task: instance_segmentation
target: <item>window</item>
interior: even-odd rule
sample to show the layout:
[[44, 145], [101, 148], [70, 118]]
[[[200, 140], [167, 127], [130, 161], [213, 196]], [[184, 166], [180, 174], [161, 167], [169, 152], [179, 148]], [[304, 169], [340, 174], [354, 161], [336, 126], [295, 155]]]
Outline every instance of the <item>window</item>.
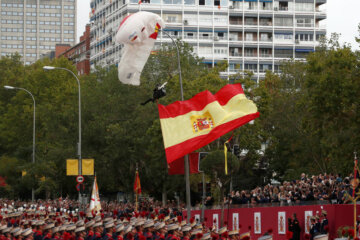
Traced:
[[293, 50], [291, 49], [275, 49], [274, 52], [275, 50], [274, 54], [275, 58], [292, 58], [293, 56]]
[[268, 33], [260, 33], [260, 37], [261, 41], [267, 41], [272, 40], [269, 38], [271, 38]]
[[296, 21], [296, 26], [299, 27], [313, 27], [314, 25], [314, 19], [312, 18], [297, 18]]
[[227, 55], [228, 51], [228, 49], [226, 48], [214, 48], [214, 54], [217, 55]]
[[293, 25], [293, 18], [285, 17], [275, 17], [274, 20], [275, 26], [287, 26], [292, 27]]
[[270, 70], [271, 72], [272, 68], [272, 65], [270, 64], [260, 64], [260, 72], [267, 72], [265, 71]]
[[314, 4], [312, 3], [306, 3], [296, 2], [295, 5], [295, 11], [310, 11], [310, 12], [314, 11]]
[[245, 48], [245, 56], [250, 57], [255, 57], [257, 56], [256, 51], [258, 51], [254, 48]]
[[272, 56], [271, 49], [263, 48], [261, 48], [260, 51], [260, 57], [271, 57]]
[[275, 39], [280, 41], [284, 40], [286, 41], [293, 40], [293, 35], [290, 33], [275, 33]]
[[282, 11], [288, 11], [289, 5], [289, 3], [285, 1], [281, 1], [283, 2], [279, 2], [279, 10]]
[[253, 71], [257, 71], [257, 64], [249, 64], [245, 63], [244, 65], [244, 69], [247, 70]]
[[255, 34], [251, 33], [246, 33], [246, 41], [254, 41], [255, 40], [253, 36]]

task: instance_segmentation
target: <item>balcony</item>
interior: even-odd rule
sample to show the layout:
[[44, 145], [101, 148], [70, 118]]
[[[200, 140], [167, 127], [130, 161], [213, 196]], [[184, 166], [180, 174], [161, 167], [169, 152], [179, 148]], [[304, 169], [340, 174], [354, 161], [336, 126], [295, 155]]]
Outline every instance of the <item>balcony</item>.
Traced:
[[259, 40], [260, 43], [271, 43], [272, 42], [272, 38], [263, 39], [265, 38], [262, 39], [261, 37]]
[[213, 36], [211, 35], [206, 36], [202, 35], [199, 35], [199, 40], [213, 40]]
[[271, 27], [272, 26], [272, 22], [268, 21], [270, 22], [261, 22], [260, 20], [260, 26]]
[[249, 21], [247, 23], [246, 21], [244, 25], [247, 26], [257, 26], [257, 22], [253, 22]]
[[242, 25], [242, 21], [240, 20], [234, 20], [230, 19], [229, 23], [230, 21], [230, 25]]
[[275, 53], [274, 57], [277, 58], [293, 58], [293, 54], [287, 54]]
[[296, 23], [296, 27], [301, 27], [310, 28], [314, 27], [314, 24], [312, 23]]
[[256, 58], [258, 56], [256, 55], [258, 54], [254, 53], [245, 52], [245, 55], [243, 56], [248, 57]]
[[242, 53], [236, 52], [230, 52], [229, 56], [232, 57], [242, 57]]
[[263, 58], [271, 58], [272, 56], [272, 54], [270, 53], [260, 53], [260, 57]]

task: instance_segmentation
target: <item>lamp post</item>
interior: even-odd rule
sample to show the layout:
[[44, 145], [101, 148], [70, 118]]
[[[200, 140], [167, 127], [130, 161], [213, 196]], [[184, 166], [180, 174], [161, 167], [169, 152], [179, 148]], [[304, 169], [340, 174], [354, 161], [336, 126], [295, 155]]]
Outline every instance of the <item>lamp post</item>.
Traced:
[[[70, 70], [66, 68], [49, 66], [44, 66], [43, 69], [48, 71], [52, 70], [56, 70], [56, 69], [60, 70], [64, 70], [70, 73], [74, 76], [77, 81], [78, 85], [78, 147], [77, 145], [78, 153], [78, 160], [79, 158], [78, 165], [78, 175], [82, 175], [82, 164], [81, 139], [81, 128], [82, 130], [81, 123], [81, 89], [80, 82], [77, 76]], [[79, 197], [79, 201], [81, 205], [81, 188], [80, 186]]]
[[[12, 90], [22, 90], [26, 92], [32, 97], [33, 103], [33, 141], [32, 158], [32, 162], [34, 165], [35, 161], [35, 132], [36, 114], [36, 104], [35, 99], [32, 93], [26, 89], [18, 87], [8, 86], [4, 86], [5, 89]], [[35, 195], [34, 188], [32, 188], [32, 201], [36, 200], [35, 199]]]
[[[190, 188], [190, 175], [189, 160], [189, 156], [187, 153], [184, 158], [184, 170], [185, 174], [186, 190], [186, 198], [187, 216], [187, 220], [189, 223], [191, 216], [191, 207]], [[182, 78], [181, 70], [180, 57], [180, 53], [178, 44], [176, 42], [166, 31], [162, 30], [162, 32], [170, 38], [176, 47], [177, 53], [178, 66], [179, 78], [180, 87], [181, 97], [181, 101], [184, 101], [183, 89]]]

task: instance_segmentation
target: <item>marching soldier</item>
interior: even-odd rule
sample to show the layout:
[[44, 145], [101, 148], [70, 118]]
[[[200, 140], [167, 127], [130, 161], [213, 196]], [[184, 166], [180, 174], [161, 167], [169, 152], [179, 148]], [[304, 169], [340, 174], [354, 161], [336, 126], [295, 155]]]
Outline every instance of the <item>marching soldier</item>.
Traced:
[[144, 227], [144, 236], [146, 239], [147, 240], [152, 240], [154, 238], [153, 233], [152, 234], [154, 224], [153, 220], [147, 220], [146, 222], [145, 220]]
[[124, 240], [124, 225], [121, 224], [117, 226], [116, 229], [117, 236], [117, 240]]
[[113, 240], [113, 231], [114, 223], [110, 221], [111, 222], [106, 223], [105, 226], [106, 233], [104, 237], [101, 239], [106, 240]]

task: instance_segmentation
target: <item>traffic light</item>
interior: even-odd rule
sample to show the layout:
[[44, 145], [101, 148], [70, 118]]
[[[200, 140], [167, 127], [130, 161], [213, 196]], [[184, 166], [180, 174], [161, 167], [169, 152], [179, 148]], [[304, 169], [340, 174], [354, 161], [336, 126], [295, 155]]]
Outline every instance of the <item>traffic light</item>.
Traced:
[[233, 154], [238, 157], [240, 157], [240, 148], [238, 144], [234, 144], [233, 147]]

